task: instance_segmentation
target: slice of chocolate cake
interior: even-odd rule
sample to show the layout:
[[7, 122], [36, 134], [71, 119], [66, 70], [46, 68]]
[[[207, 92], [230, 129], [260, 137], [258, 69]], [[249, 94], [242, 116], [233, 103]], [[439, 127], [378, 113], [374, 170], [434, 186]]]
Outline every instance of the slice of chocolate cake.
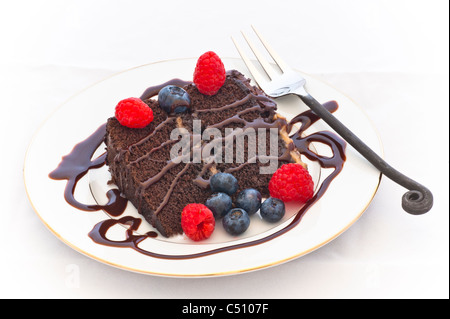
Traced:
[[211, 96], [200, 93], [195, 85], [178, 80], [165, 83], [183, 86], [190, 99], [189, 112], [170, 115], [160, 107], [156, 97], [161, 86], [149, 88], [141, 98], [153, 111], [154, 120], [148, 125], [139, 129], [122, 126], [115, 117], [108, 118], [106, 130], [107, 162], [113, 181], [122, 193], [138, 210], [140, 214], [164, 236], [169, 237], [183, 232], [181, 226], [181, 212], [186, 205], [192, 203], [204, 203], [212, 193], [209, 186], [209, 178], [217, 172], [231, 173], [237, 178], [239, 185], [238, 191], [248, 188], [256, 188], [265, 197], [269, 197], [268, 184], [272, 175], [276, 169], [287, 162], [301, 163], [300, 157], [286, 131], [287, 121], [276, 113], [276, 104], [258, 89], [250, 85], [250, 81], [237, 71], [227, 72], [225, 83], [216, 94]]

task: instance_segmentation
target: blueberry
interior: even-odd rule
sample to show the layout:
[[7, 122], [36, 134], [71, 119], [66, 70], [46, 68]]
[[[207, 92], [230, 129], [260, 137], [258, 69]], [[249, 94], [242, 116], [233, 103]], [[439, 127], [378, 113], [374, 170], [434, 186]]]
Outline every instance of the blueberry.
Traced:
[[232, 208], [232, 200], [230, 196], [224, 193], [218, 192], [220, 193], [215, 193], [209, 197], [206, 201], [205, 206], [206, 206], [212, 211], [214, 216], [216, 219], [220, 219], [226, 215]]
[[253, 215], [255, 213], [260, 209], [262, 198], [261, 194], [258, 190], [251, 188], [243, 190], [239, 193], [235, 201], [235, 203], [236, 207], [244, 209], [249, 215]]
[[234, 235], [239, 235], [245, 232], [248, 228], [250, 224], [250, 220], [249, 216], [245, 210], [238, 208], [234, 208], [227, 213], [222, 220], [223, 226], [227, 233]]
[[269, 222], [273, 223], [277, 222], [282, 219], [285, 214], [285, 207], [284, 203], [280, 199], [269, 197], [269, 198], [265, 200], [262, 204], [260, 208], [260, 214], [263, 219]]
[[232, 174], [219, 172], [214, 175], [210, 178], [210, 187], [213, 192], [222, 192], [227, 194], [230, 195], [234, 194], [237, 191], [238, 187], [238, 182], [237, 180]]
[[162, 109], [169, 114], [183, 113], [188, 111], [190, 108], [190, 99], [188, 93], [182, 88], [173, 85], [169, 85], [164, 87], [159, 91], [158, 98], [159, 104]]

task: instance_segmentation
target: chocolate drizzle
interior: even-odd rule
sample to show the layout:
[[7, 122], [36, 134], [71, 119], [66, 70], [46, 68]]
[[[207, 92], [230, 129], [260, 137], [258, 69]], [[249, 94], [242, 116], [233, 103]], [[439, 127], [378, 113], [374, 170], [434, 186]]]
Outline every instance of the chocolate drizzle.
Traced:
[[88, 211], [94, 211], [103, 210], [114, 216], [120, 216], [123, 212], [127, 204], [127, 200], [120, 196], [120, 192], [116, 189], [109, 190], [106, 194], [109, 200], [107, 204], [103, 205], [90, 205], [81, 203], [75, 199], [74, 194], [77, 182], [91, 169], [102, 167], [105, 163], [106, 153], [105, 153], [93, 160], [91, 160], [94, 153], [102, 143], [104, 138], [106, 125], [104, 124], [97, 129], [89, 138], [84, 141], [77, 144], [69, 154], [63, 157], [61, 162], [57, 168], [49, 174], [49, 177], [56, 180], [68, 180], [64, 192], [64, 197], [69, 204], [81, 210]]
[[[78, 209], [86, 211], [93, 211], [104, 210], [111, 215], [120, 218], [116, 219], [109, 218], [96, 224], [88, 235], [95, 243], [116, 247], [124, 247], [131, 248], [142, 254], [152, 257], [170, 259], [186, 259], [200, 257], [235, 249], [248, 247], [264, 243], [285, 233], [295, 227], [300, 221], [304, 215], [323, 195], [332, 181], [342, 170], [345, 160], [345, 149], [346, 143], [336, 135], [330, 132], [323, 131], [304, 136], [304, 132], [320, 118], [311, 111], [304, 112], [295, 117], [288, 123], [282, 118], [274, 118], [274, 122], [266, 122], [262, 118], [258, 118], [253, 121], [247, 121], [240, 117], [252, 108], [248, 108], [223, 121], [209, 127], [221, 128], [232, 123], [240, 123], [245, 127], [259, 128], [284, 127], [292, 140], [291, 144], [286, 146], [286, 151], [277, 159], [288, 162], [291, 158], [289, 154], [295, 148], [312, 161], [316, 161], [324, 168], [330, 168], [334, 169], [322, 182], [314, 197], [300, 208], [298, 212], [290, 222], [284, 228], [263, 238], [194, 254], [167, 255], [145, 250], [138, 246], [144, 239], [156, 237], [156, 233], [135, 234], [142, 220], [138, 218], [127, 216], [120, 217], [127, 205], [127, 200], [115, 189], [108, 191], [107, 195], [109, 200], [106, 205], [88, 205], [81, 203], [74, 198], [74, 192], [78, 181], [91, 169], [100, 167], [105, 164], [106, 153], [92, 160], [93, 155], [104, 140], [105, 134], [105, 124], [101, 126], [88, 138], [74, 147], [71, 153], [63, 157], [61, 162], [55, 170], [49, 174], [50, 178], [58, 180], [67, 180], [64, 195], [67, 202]], [[142, 182], [140, 192], [159, 180], [170, 168], [180, 164], [184, 165], [174, 178], [166, 195], [155, 212], [154, 217], [166, 205], [174, 186], [181, 177], [189, 168], [192, 163], [187, 163], [168, 161], [165, 167], [156, 175]], [[251, 98], [261, 102], [252, 107], [261, 111], [267, 109], [273, 111], [276, 106], [271, 100], [261, 94], [249, 93], [246, 97], [232, 104], [219, 107], [218, 110], [225, 110], [243, 104]], [[164, 126], [177, 120], [175, 117], [170, 117], [160, 123], [152, 132], [116, 156], [123, 156], [145, 142], [150, 137]], [[117, 224], [126, 225], [126, 238], [120, 241], [112, 240], [107, 237], [108, 229]], [[214, 166], [214, 162], [205, 162], [202, 169], [193, 183], [206, 189], [210, 183], [203, 175]], [[319, 142], [329, 146], [334, 154], [329, 157], [322, 156], [311, 151], [308, 146], [313, 142]], [[158, 86], [152, 87], [146, 90], [141, 98], [147, 99], [157, 94], [162, 87], [169, 84], [181, 85], [189, 82], [176, 79]], [[137, 163], [165, 145], [160, 145], [129, 163]], [[334, 100], [323, 104], [332, 113], [337, 110], [338, 105]], [[255, 159], [248, 159], [245, 163], [229, 169], [230, 173], [240, 169]], [[193, 111], [192, 115], [195, 119], [202, 113], [208, 112], [207, 108]], [[301, 123], [301, 128], [291, 134], [293, 128], [296, 123]]]
[[[334, 168], [335, 170], [330, 175], [332, 179], [339, 174], [343, 167], [343, 165], [346, 159], [345, 152], [345, 147], [346, 143], [334, 133], [326, 131], [320, 131], [304, 137], [302, 137], [303, 133], [312, 125], [320, 119], [313, 111], [309, 110], [294, 117], [289, 123], [289, 131], [291, 131], [293, 126], [297, 123], [302, 123], [300, 129], [291, 136], [297, 149], [299, 149], [301, 153], [311, 160], [319, 162], [322, 168]], [[333, 157], [327, 157], [319, 155], [310, 150], [309, 145], [313, 142], [319, 142], [328, 145], [331, 149], [333, 153]], [[333, 113], [338, 109], [338, 105], [336, 101], [330, 101], [323, 104], [323, 105], [329, 112]]]

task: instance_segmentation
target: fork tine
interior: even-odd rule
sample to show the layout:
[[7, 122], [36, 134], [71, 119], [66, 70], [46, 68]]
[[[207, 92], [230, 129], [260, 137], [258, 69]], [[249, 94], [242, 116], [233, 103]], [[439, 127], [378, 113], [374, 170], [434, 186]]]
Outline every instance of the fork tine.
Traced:
[[284, 62], [282, 58], [278, 55], [268, 43], [261, 35], [252, 24], [252, 28], [260, 40], [275, 62], [280, 68], [283, 72], [289, 71], [291, 69], [288, 65], [288, 64]]
[[270, 79], [274, 79], [277, 75], [272, 67], [263, 56], [259, 50], [258, 50], [254, 44], [247, 36], [242, 30], [241, 32], [244, 38], [256, 57], [259, 62], [269, 77]]
[[240, 46], [237, 43], [234, 38], [235, 37], [231, 37], [232, 40], [242, 59], [246, 65], [256, 82], [260, 87], [262, 90], [264, 85], [266, 81], [263, 76], [256, 68], [253, 64], [244, 53]]

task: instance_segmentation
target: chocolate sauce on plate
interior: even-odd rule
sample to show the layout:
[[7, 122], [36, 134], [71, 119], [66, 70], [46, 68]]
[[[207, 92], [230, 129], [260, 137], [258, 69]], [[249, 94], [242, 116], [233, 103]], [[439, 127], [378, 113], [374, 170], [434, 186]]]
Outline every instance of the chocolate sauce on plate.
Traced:
[[[105, 165], [106, 152], [95, 159], [91, 159], [99, 146], [103, 143], [106, 132], [106, 124], [101, 125], [93, 134], [83, 141], [77, 144], [69, 154], [63, 157], [61, 162], [57, 168], [49, 174], [50, 178], [57, 180], [67, 180], [64, 193], [65, 200], [75, 208], [85, 211], [98, 211], [103, 210], [112, 216], [121, 218], [116, 219], [110, 218], [102, 221], [95, 225], [88, 235], [96, 243], [115, 247], [130, 248], [150, 257], [170, 259], [186, 259], [200, 257], [235, 249], [253, 246], [269, 241], [293, 229], [300, 221], [304, 215], [323, 195], [332, 181], [342, 170], [345, 160], [345, 152], [346, 142], [333, 133], [325, 131], [317, 132], [304, 136], [305, 131], [321, 118], [310, 110], [300, 114], [287, 123], [287, 129], [294, 144], [300, 153], [313, 161], [317, 161], [322, 168], [330, 168], [334, 169], [322, 182], [314, 197], [302, 206], [291, 221], [282, 229], [265, 237], [255, 240], [223, 247], [194, 254], [187, 254], [173, 255], [161, 254], [143, 249], [138, 245], [145, 239], [158, 237], [156, 232], [151, 232], [144, 234], [135, 233], [143, 219], [130, 216], [119, 217], [124, 213], [128, 200], [121, 196], [117, 188], [107, 191], [108, 202], [104, 205], [90, 205], [81, 203], [75, 199], [74, 194], [78, 181], [91, 170]], [[109, 239], [106, 234], [110, 228], [117, 224], [126, 225], [126, 239], [118, 241]], [[162, 87], [170, 84], [177, 85], [184, 85], [190, 82], [174, 79], [163, 84], [149, 88], [142, 94], [141, 98], [146, 99], [156, 95]], [[309, 145], [313, 142], [319, 142], [327, 145], [331, 148], [333, 155], [329, 157], [318, 155], [310, 150]], [[330, 112], [334, 112], [338, 109], [338, 105], [334, 100], [323, 104]], [[301, 123], [300, 127], [296, 132], [290, 133], [296, 123]], [[201, 185], [207, 186], [208, 182], [199, 178], [197, 182]], [[241, 120], [238, 115], [230, 120]], [[263, 96], [252, 96], [258, 99], [263, 99]], [[259, 125], [262, 123], [252, 123], [252, 125]], [[218, 123], [223, 126], [228, 123]]]
[[127, 204], [127, 200], [120, 196], [120, 192], [116, 189], [109, 190], [106, 194], [109, 200], [107, 204], [103, 205], [90, 205], [81, 203], [75, 199], [74, 192], [78, 181], [91, 169], [102, 167], [105, 163], [106, 153], [105, 153], [93, 160], [91, 160], [94, 153], [103, 142], [106, 131], [106, 124], [103, 124], [88, 138], [84, 141], [77, 144], [69, 154], [63, 157], [61, 162], [57, 168], [49, 174], [49, 177], [56, 180], [68, 180], [64, 192], [64, 197], [69, 204], [81, 210], [88, 211], [92, 211], [103, 210], [113, 216], [120, 216], [123, 212]]

